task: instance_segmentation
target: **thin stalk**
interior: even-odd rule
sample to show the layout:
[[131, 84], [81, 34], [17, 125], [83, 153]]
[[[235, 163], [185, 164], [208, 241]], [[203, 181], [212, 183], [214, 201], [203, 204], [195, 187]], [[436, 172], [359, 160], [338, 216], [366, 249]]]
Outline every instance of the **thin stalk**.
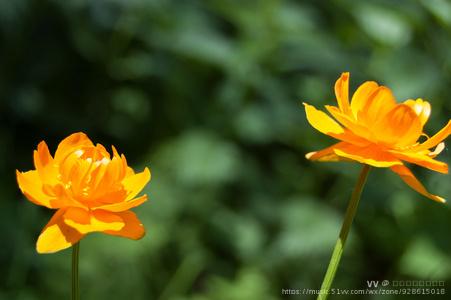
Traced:
[[72, 295], [71, 299], [74, 300], [79, 300], [79, 267], [78, 269], [79, 263], [79, 248], [80, 243], [78, 242], [72, 246]]
[[327, 300], [329, 292], [337, 270], [344, 248], [347, 238], [349, 232], [358, 206], [362, 191], [366, 181], [370, 169], [370, 165], [364, 165], [363, 169], [362, 169], [355, 187], [348, 205], [345, 215], [344, 219], [338, 239], [337, 239], [329, 265], [322, 283], [320, 292], [318, 295], [317, 300]]

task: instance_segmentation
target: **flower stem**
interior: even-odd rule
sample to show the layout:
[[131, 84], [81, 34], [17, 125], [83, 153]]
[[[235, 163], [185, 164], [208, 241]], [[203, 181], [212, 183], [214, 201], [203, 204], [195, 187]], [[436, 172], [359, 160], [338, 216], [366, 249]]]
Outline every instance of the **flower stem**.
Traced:
[[79, 273], [78, 269], [79, 263], [79, 248], [80, 242], [78, 242], [72, 246], [72, 295], [71, 299], [74, 300], [79, 300]]
[[344, 249], [345, 243], [353, 221], [357, 209], [361, 194], [367, 178], [370, 169], [370, 165], [364, 165], [363, 169], [362, 169], [348, 205], [343, 223], [341, 229], [340, 233], [335, 245], [332, 256], [330, 260], [328, 268], [322, 283], [320, 292], [318, 295], [317, 300], [326, 300], [327, 298], [333, 281]]

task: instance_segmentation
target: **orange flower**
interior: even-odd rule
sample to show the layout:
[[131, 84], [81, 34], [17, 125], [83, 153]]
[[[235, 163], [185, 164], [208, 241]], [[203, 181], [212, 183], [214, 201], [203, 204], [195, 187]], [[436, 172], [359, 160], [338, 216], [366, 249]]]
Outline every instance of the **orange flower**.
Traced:
[[36, 170], [25, 172], [16, 171], [18, 184], [23, 194], [33, 203], [57, 210], [38, 238], [36, 248], [39, 253], [51, 253], [67, 248], [76, 243], [87, 234], [93, 232], [101, 232], [133, 239], [141, 239], [145, 233], [145, 229], [137, 217], [130, 209], [141, 204], [147, 200], [147, 196], [135, 197], [144, 187], [150, 179], [150, 171], [146, 167], [143, 172], [137, 174], [128, 166], [124, 155], [119, 155], [113, 145], [113, 158], [101, 144], [94, 145], [84, 133], [76, 133], [65, 138], [59, 145], [53, 158], [46, 144], [43, 140], [34, 152], [34, 162]]
[[[350, 104], [348, 95], [349, 73], [343, 73], [334, 86], [338, 107], [325, 105], [325, 107], [335, 120], [330, 117], [325, 113], [308, 104], [304, 103], [306, 113], [308, 121], [314, 128], [325, 134], [340, 140], [340, 142], [320, 151], [308, 153], [306, 157], [311, 160], [326, 161], [332, 161], [351, 160], [377, 167], [388, 167], [400, 176], [405, 183], [421, 194], [436, 201], [445, 202], [443, 198], [429, 193], [421, 183], [402, 162], [409, 162], [442, 173], [448, 173], [448, 167], [446, 163], [434, 159], [445, 147], [443, 141], [451, 134], [451, 119], [448, 124], [432, 137], [428, 137], [422, 130], [429, 117], [432, 108], [429, 103], [421, 99], [414, 100], [410, 99], [402, 103], [397, 103], [389, 88], [383, 86], [379, 86], [376, 82], [370, 81], [363, 83], [353, 95]], [[427, 137], [422, 143], [418, 141], [421, 136]]]

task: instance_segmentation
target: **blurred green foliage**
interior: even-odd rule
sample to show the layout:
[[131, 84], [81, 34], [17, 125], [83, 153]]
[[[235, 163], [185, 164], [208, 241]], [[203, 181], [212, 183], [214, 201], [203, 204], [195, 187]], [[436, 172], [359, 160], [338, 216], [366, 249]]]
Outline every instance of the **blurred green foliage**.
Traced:
[[[33, 244], [52, 212], [27, 202], [16, 187], [14, 169], [32, 169], [32, 151], [43, 138], [54, 152], [58, 141], [72, 132], [85, 131], [94, 141], [116, 146], [136, 169], [151, 166], [153, 178], [145, 191], [152, 200], [136, 210], [149, 233], [138, 242], [93, 233], [81, 242], [81, 293], [83, 299], [235, 300], [282, 299], [282, 288], [319, 288], [359, 167], [354, 164], [314, 163], [304, 160], [304, 153], [330, 145], [334, 141], [316, 132], [307, 123], [300, 102], [307, 101], [318, 106], [334, 103], [333, 84], [342, 71], [351, 71], [351, 89], [366, 80], [375, 80], [392, 88], [399, 101], [420, 96], [432, 102], [433, 113], [425, 131], [433, 133], [449, 120], [451, 105], [451, 4], [448, 0], [386, 1], [280, 1], [70, 0], [17, 0], [0, 2], [0, 238], [0, 299], [68, 299], [70, 276], [70, 250], [50, 255], [37, 255]], [[366, 280], [445, 280], [448, 286], [451, 279], [450, 206], [437, 204], [415, 193], [386, 169], [371, 172], [335, 284], [339, 288], [366, 289]], [[449, 199], [451, 195], [450, 177], [412, 168], [430, 190]], [[371, 296], [375, 299], [391, 300], [394, 296]], [[448, 149], [440, 157], [450, 163]]]

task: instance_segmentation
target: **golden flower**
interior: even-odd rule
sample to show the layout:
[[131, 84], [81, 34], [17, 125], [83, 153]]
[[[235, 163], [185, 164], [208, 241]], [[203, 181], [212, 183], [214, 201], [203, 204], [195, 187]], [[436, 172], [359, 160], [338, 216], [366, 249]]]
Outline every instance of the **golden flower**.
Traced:
[[[304, 103], [307, 118], [309, 123], [320, 132], [340, 140], [340, 142], [320, 151], [308, 153], [306, 157], [311, 160], [326, 161], [332, 161], [351, 160], [377, 167], [388, 167], [402, 178], [405, 183], [421, 194], [436, 201], [445, 202], [443, 198], [429, 193], [403, 162], [411, 163], [442, 173], [448, 173], [448, 167], [446, 163], [434, 159], [445, 147], [443, 141], [451, 134], [451, 119], [448, 124], [432, 137], [428, 137], [422, 130], [429, 117], [432, 108], [429, 103], [421, 99], [414, 100], [410, 99], [402, 103], [397, 103], [389, 88], [383, 86], [379, 86], [376, 82], [370, 81], [363, 83], [354, 93], [350, 103], [348, 95], [349, 73], [343, 73], [334, 86], [338, 107], [326, 105], [326, 109], [335, 119], [333, 119], [325, 113], [308, 104]], [[419, 138], [423, 136], [426, 140], [419, 143]]]
[[84, 133], [75, 133], [66, 138], [59, 144], [54, 157], [52, 157], [46, 144], [43, 140], [34, 152], [34, 163], [36, 170], [25, 172], [16, 171], [18, 184], [23, 194], [33, 203], [57, 210], [38, 238], [36, 248], [39, 253], [51, 253], [67, 248], [76, 243], [87, 234], [93, 232], [99, 232], [134, 239], [141, 239], [145, 233], [145, 229], [137, 217], [130, 209], [141, 204], [147, 200], [147, 195], [135, 198], [144, 187], [150, 179], [150, 171], [146, 167], [142, 173], [136, 173], [128, 165], [124, 155], [119, 155], [113, 145], [112, 150], [113, 156], [100, 144], [94, 145]]

